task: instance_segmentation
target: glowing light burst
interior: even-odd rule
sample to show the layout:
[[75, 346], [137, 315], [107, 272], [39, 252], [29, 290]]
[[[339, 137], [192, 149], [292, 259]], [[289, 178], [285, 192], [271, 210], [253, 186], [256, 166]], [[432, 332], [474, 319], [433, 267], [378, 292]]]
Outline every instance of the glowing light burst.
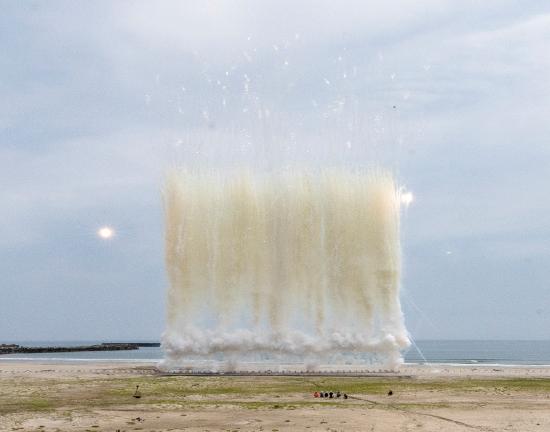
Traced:
[[413, 202], [414, 198], [412, 192], [405, 192], [401, 193], [401, 203], [406, 207], [407, 207]]
[[113, 228], [106, 226], [105, 226], [98, 229], [97, 234], [100, 238], [107, 240], [112, 238], [114, 236], [115, 232]]

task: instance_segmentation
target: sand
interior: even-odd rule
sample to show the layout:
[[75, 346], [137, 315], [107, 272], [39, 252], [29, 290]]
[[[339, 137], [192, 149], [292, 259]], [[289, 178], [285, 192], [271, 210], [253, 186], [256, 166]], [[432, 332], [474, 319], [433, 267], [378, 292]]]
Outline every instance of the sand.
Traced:
[[[174, 430], [197, 431], [431, 431], [550, 431], [550, 367], [461, 366], [445, 365], [404, 365], [399, 372], [367, 377], [274, 377], [228, 376], [222, 377], [162, 376], [153, 364], [139, 363], [43, 363], [0, 360], [0, 430], [65, 431], [165, 431]], [[312, 397], [315, 390], [340, 391], [350, 394], [350, 399], [320, 399]], [[140, 386], [142, 398], [132, 397], [136, 385]]]

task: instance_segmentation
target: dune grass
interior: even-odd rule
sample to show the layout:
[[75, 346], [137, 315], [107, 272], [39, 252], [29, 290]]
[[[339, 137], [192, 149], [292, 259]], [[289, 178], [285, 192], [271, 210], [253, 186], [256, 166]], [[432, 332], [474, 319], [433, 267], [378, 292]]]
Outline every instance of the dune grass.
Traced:
[[[379, 398], [392, 389], [395, 395], [411, 395], [410, 405], [438, 408], [438, 403], [415, 401], [413, 396], [420, 392], [440, 392], [446, 395], [482, 392], [489, 394], [506, 394], [523, 392], [550, 393], [550, 379], [464, 379], [424, 380], [409, 378], [349, 377], [208, 377], [165, 376], [150, 375], [138, 377], [101, 379], [97, 378], [62, 380], [32, 378], [0, 379], [0, 415], [14, 413], [59, 410], [66, 412], [77, 409], [104, 408], [119, 406], [149, 406], [153, 405], [193, 407], [235, 405], [249, 409], [290, 409], [307, 406], [342, 406], [343, 400], [327, 399], [312, 399], [313, 391], [339, 391], [365, 398]], [[132, 397], [136, 385], [140, 386], [143, 398], [137, 399]], [[349, 399], [346, 404], [363, 403]], [[407, 400], [398, 403], [407, 405]]]

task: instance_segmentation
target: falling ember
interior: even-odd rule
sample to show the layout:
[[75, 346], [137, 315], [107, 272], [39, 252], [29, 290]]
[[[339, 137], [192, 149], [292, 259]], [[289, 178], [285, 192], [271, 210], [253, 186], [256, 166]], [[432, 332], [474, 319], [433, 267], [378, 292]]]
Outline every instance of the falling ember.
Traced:
[[401, 350], [409, 346], [408, 334], [404, 326], [399, 296], [401, 263], [399, 234], [400, 208], [403, 197], [389, 173], [355, 173], [327, 170], [316, 173], [293, 171], [277, 174], [256, 175], [246, 171], [232, 174], [173, 172], [168, 176], [164, 192], [165, 214], [166, 265], [170, 284], [168, 291], [167, 327], [162, 339], [166, 355], [165, 364], [170, 368], [185, 368], [194, 362], [215, 361], [227, 364], [260, 362], [306, 364], [373, 364], [394, 366], [402, 361]]

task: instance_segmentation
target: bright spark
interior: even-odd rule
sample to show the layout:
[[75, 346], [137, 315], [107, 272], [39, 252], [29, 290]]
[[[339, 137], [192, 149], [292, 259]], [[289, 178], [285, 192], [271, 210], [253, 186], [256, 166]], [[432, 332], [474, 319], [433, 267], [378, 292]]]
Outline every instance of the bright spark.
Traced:
[[106, 240], [111, 238], [114, 236], [115, 232], [113, 228], [107, 226], [103, 226], [105, 227], [101, 227], [97, 232], [97, 235], [101, 238]]
[[401, 203], [405, 205], [405, 207], [407, 207], [413, 202], [414, 198], [412, 192], [406, 192], [401, 194]]

